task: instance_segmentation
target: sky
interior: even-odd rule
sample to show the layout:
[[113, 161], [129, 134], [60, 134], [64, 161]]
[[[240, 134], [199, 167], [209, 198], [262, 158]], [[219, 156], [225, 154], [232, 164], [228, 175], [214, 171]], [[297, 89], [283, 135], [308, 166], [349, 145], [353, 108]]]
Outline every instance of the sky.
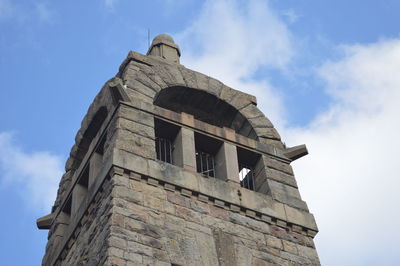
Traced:
[[182, 50], [181, 63], [187, 67], [215, 77], [229, 86], [257, 96], [259, 107], [278, 129], [284, 142], [289, 146], [306, 143], [310, 154], [292, 163], [301, 194], [315, 217], [320, 231], [314, 239], [322, 265], [400, 265], [400, 250], [397, 243], [400, 237], [399, 186], [398, 160], [400, 121], [400, 22], [398, 18], [400, 1], [345, 0], [218, 0], [210, 1], [188, 0], [160, 0], [138, 1], [116, 0], [62, 1], [38, 0], [0, 0], [0, 208], [2, 215], [0, 222], [2, 265], [40, 265], [47, 239], [47, 232], [36, 229], [35, 220], [49, 213], [74, 137], [91, 102], [104, 83], [116, 74], [120, 65], [130, 50], [145, 54], [148, 47], [148, 29], [152, 38], [161, 33], [169, 33]]

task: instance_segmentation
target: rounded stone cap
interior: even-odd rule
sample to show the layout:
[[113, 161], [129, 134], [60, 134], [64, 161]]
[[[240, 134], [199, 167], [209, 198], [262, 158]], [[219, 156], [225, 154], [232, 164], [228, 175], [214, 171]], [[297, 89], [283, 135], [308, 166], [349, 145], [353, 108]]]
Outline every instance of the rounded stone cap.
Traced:
[[170, 35], [166, 34], [161, 34], [157, 35], [154, 39], [153, 38], [152, 45], [155, 45], [159, 43], [166, 43], [175, 44], [174, 40], [173, 39]]
[[159, 56], [171, 61], [178, 62], [179, 64], [179, 58], [181, 54], [180, 51], [179, 46], [176, 44], [171, 36], [167, 34], [158, 34], [153, 40], [150, 47], [147, 53], [147, 55]]

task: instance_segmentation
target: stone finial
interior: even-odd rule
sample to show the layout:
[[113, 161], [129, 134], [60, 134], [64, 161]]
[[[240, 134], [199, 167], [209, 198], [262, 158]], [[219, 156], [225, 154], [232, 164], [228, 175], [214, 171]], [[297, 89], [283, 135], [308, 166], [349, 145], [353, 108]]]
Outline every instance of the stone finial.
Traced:
[[176, 44], [175, 43], [171, 36], [170, 36], [166, 34], [161, 34], [156, 36], [153, 40], [151, 45], [147, 53], [147, 55], [158, 56], [175, 63], [179, 63], [180, 54], [180, 50], [178, 45]]

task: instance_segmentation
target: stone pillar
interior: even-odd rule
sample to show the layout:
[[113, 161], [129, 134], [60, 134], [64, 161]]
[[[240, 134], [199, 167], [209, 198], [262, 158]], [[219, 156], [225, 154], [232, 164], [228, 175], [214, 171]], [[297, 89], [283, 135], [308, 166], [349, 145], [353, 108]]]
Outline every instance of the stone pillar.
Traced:
[[236, 146], [228, 143], [224, 142], [221, 147], [217, 153], [215, 158], [216, 170], [216, 176], [217, 178], [225, 180], [239, 184], [239, 171]]
[[102, 169], [103, 157], [102, 155], [96, 152], [94, 152], [91, 157], [90, 159], [89, 172], [89, 189], [93, 183], [94, 183], [97, 176], [101, 169]]
[[60, 212], [60, 213], [56, 219], [55, 222], [55, 229], [53, 233], [54, 239], [54, 243], [53, 241], [54, 246], [57, 246], [66, 233], [68, 229], [68, 226], [70, 222], [70, 216], [69, 214], [64, 212]]
[[79, 207], [83, 205], [83, 201], [85, 200], [88, 190], [87, 187], [78, 183], [77, 183], [73, 189], [72, 196], [71, 209], [71, 213], [72, 219], [75, 219], [76, 214], [78, 213]]
[[266, 194], [270, 194], [270, 188], [268, 183], [267, 174], [267, 170], [266, 172], [267, 167], [265, 162], [267, 159], [265, 155], [262, 155], [258, 161], [255, 167], [255, 191]]
[[175, 139], [173, 144], [174, 148], [173, 153], [173, 163], [178, 166], [182, 167], [185, 169], [196, 172], [196, 161], [195, 146], [194, 133], [192, 130], [185, 128], [181, 128]]

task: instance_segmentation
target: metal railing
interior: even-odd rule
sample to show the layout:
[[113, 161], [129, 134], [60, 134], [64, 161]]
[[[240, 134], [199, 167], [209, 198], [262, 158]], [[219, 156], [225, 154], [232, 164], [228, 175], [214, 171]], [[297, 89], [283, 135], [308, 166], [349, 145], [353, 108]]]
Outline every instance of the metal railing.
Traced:
[[173, 163], [172, 154], [172, 149], [173, 149], [171, 141], [168, 139], [163, 138], [159, 137], [156, 137], [156, 147], [157, 159], [168, 163]]
[[198, 172], [207, 176], [211, 177], [215, 177], [215, 165], [214, 156], [208, 153], [197, 150], [196, 151], [196, 156], [197, 172]]
[[255, 179], [254, 168], [248, 166], [243, 164], [239, 164], [239, 170], [240, 168], [239, 174], [239, 178], [241, 187], [255, 191]]

